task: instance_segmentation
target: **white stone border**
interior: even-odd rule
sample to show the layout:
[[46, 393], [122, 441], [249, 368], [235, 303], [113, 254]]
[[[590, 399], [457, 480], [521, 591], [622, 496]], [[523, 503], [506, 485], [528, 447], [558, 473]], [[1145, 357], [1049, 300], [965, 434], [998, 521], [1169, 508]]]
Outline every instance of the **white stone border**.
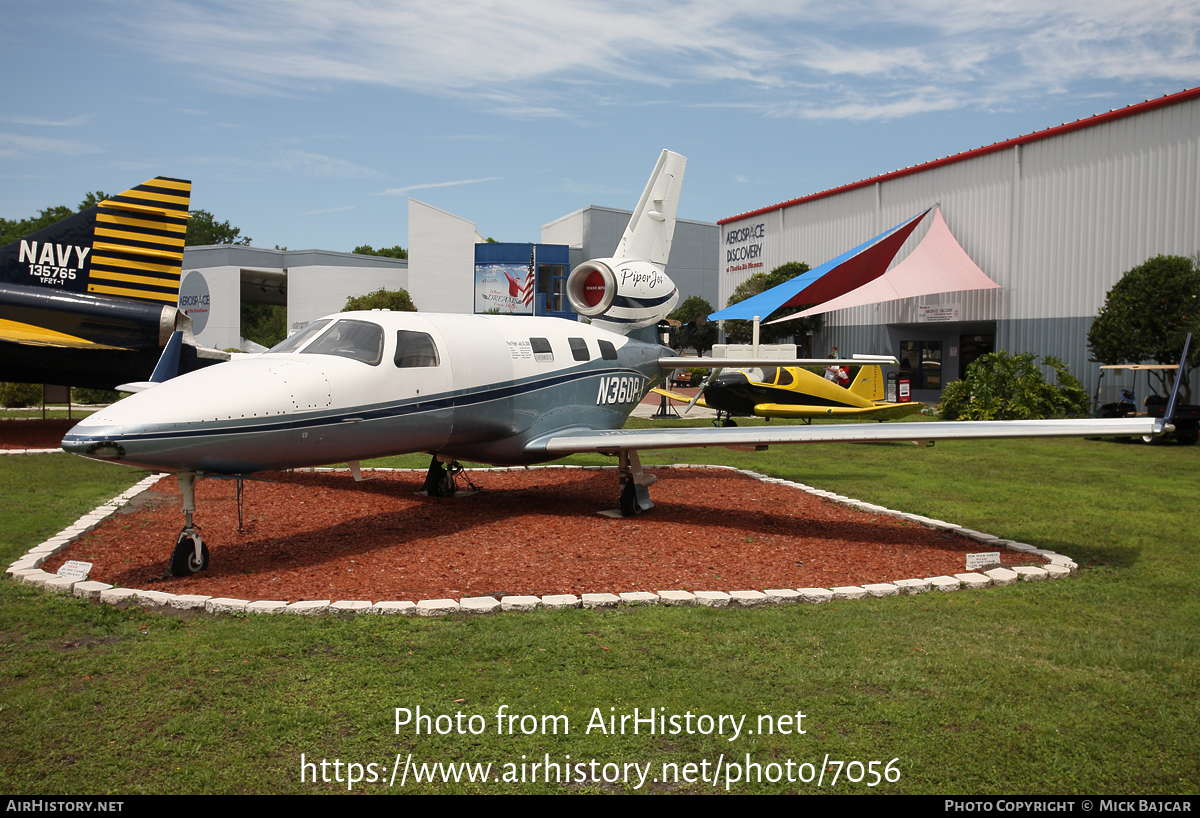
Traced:
[[[140, 604], [153, 607], [221, 613], [288, 613], [301, 616], [375, 614], [381, 615], [438, 616], [453, 613], [480, 614], [501, 611], [559, 610], [577, 608], [608, 609], [633, 605], [701, 606], [715, 608], [740, 608], [796, 602], [815, 604], [830, 601], [917, 594], [933, 590], [945, 592], [1062, 578], [1077, 570], [1077, 564], [1069, 557], [945, 522], [874, 505], [801, 484], [723, 465], [674, 464], [643, 467], [648, 469], [685, 468], [729, 470], [764, 482], [791, 487], [865, 512], [883, 514], [963, 536], [994, 548], [1003, 548], [1020, 553], [1036, 553], [1050, 560], [1047, 566], [1027, 566], [925, 578], [898, 579], [891, 582], [842, 587], [724, 591], [598, 592], [536, 596], [481, 597], [411, 601], [318, 600], [300, 601], [245, 600], [119, 588], [96, 581], [73, 581], [41, 570], [41, 565], [168, 474], [153, 474], [81, 518], [76, 523], [36, 546], [8, 567], [6, 574], [14, 579], [58, 593], [110, 604]], [[531, 469], [612, 470], [613, 466], [548, 465]], [[471, 471], [525, 471], [527, 467], [503, 467]], [[378, 471], [424, 472], [424, 469], [374, 469]], [[305, 471], [342, 471], [346, 469], [311, 469]]]

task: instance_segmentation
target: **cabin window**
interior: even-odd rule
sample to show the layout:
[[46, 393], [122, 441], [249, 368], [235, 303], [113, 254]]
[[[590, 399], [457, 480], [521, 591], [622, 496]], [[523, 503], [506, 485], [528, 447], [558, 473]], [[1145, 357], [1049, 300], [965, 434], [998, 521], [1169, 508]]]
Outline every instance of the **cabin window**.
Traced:
[[313, 338], [325, 327], [329, 324], [332, 319], [322, 319], [317, 321], [310, 323], [287, 339], [268, 350], [268, 352], [277, 353], [294, 352]]
[[761, 377], [757, 381], [764, 384], [772, 385], [774, 384], [777, 376], [778, 370], [772, 367], [773, 368], [765, 368], [761, 369]]
[[303, 350], [303, 354], [323, 354], [344, 357], [372, 365], [378, 365], [382, 359], [384, 333], [380, 326], [371, 322], [347, 319], [338, 321], [315, 341]]
[[531, 337], [530, 341], [535, 361], [540, 362], [553, 362], [554, 358], [552, 348], [548, 339], [541, 337]]
[[431, 336], [427, 333], [415, 331], [397, 330], [397, 343], [394, 361], [395, 367], [402, 368], [435, 367], [441, 363], [436, 346]]
[[781, 368], [778, 370], [779, 374], [775, 385], [782, 387], [791, 385], [794, 381], [794, 378], [790, 372], [785, 368]]
[[589, 361], [590, 357], [585, 340], [581, 338], [573, 337], [569, 337], [568, 340], [572, 354], [574, 360], [584, 362]]
[[599, 340], [598, 343], [603, 360], [617, 360], [618, 356], [615, 347], [611, 342], [604, 340]]

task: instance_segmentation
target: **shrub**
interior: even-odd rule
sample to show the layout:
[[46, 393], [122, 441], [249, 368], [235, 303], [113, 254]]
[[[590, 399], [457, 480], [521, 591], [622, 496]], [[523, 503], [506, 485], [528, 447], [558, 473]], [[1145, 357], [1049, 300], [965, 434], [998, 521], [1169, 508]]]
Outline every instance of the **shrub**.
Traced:
[[[1001, 350], [979, 357], [967, 370], [966, 378], [949, 383], [943, 391], [939, 411], [941, 420], [998, 420], [1035, 419], [1086, 415], [1088, 411], [1088, 397], [1081, 381], [1074, 377], [1064, 363], [1052, 356], [1046, 356], [1039, 366], [1037, 356], [1031, 353], [1011, 355]], [[1052, 368], [1056, 374], [1056, 383], [1046, 383], [1042, 366]]]
[[77, 403], [86, 404], [109, 404], [115, 402], [120, 399], [120, 394], [114, 390], [97, 389], [74, 387], [72, 390], [72, 401]]
[[374, 292], [365, 295], [348, 298], [342, 312], [358, 310], [385, 309], [396, 311], [418, 311], [408, 292], [403, 289], [391, 291], [382, 288]]
[[10, 383], [0, 383], [0, 404], [6, 408], [20, 408], [40, 404], [42, 399], [42, 386], [38, 384]]

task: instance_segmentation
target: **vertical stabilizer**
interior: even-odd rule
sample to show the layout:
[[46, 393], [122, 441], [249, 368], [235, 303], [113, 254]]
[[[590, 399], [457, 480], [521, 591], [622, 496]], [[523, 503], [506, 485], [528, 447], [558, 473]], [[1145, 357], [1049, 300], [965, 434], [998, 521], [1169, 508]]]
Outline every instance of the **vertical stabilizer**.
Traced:
[[0, 282], [50, 293], [92, 294], [173, 306], [177, 303], [188, 213], [191, 182], [157, 177], [19, 240], [0, 249]]
[[685, 157], [667, 150], [663, 150], [615, 253], [613, 258], [645, 260], [664, 267], [669, 257], [681, 187], [686, 163]]
[[854, 381], [850, 387], [851, 392], [868, 401], [881, 401], [885, 399], [884, 387], [881, 367], [876, 365], [866, 365], [861, 367]]

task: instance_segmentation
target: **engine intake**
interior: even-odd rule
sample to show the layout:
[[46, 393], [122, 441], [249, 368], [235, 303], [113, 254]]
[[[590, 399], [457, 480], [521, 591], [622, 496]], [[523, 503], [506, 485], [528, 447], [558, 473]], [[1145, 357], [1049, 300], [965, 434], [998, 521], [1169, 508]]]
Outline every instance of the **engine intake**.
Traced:
[[615, 332], [624, 333], [655, 324], [673, 309], [678, 301], [678, 290], [670, 278], [656, 265], [648, 261], [611, 259], [591, 259], [576, 267], [570, 274], [567, 281], [567, 295], [573, 309], [579, 314], [592, 319], [592, 323]]

